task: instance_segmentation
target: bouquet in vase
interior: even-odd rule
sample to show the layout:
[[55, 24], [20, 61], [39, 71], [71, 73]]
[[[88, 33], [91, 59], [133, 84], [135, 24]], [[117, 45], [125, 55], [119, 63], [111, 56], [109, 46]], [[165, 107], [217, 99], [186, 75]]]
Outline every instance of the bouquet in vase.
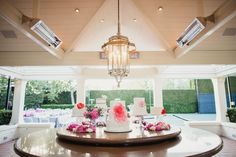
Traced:
[[87, 106], [87, 110], [88, 111], [84, 112], [84, 117], [90, 119], [91, 121], [95, 121], [98, 117], [102, 116], [102, 109], [100, 108], [95, 107]]

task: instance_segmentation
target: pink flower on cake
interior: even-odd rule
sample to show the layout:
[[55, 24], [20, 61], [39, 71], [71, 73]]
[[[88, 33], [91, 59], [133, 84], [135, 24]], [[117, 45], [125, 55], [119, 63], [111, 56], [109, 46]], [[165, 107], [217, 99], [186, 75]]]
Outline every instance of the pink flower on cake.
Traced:
[[127, 118], [127, 114], [124, 107], [121, 103], [117, 103], [113, 108], [113, 112], [115, 117], [117, 121], [122, 122], [120, 121], [125, 121]]
[[145, 107], [145, 101], [141, 100], [139, 103], [140, 108], [141, 107]]

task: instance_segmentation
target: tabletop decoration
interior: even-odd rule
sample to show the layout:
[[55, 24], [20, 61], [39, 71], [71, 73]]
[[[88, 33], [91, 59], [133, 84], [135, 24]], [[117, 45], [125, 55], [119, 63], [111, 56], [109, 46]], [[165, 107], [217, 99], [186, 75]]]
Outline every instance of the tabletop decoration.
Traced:
[[170, 130], [171, 126], [170, 128], [170, 125], [163, 122], [159, 122], [155, 124], [151, 123], [147, 124], [144, 128], [144, 130], [150, 131], [157, 132], [164, 130]]
[[96, 132], [96, 127], [92, 124], [89, 122], [82, 122], [82, 124], [73, 123], [68, 126], [67, 129], [69, 131], [76, 133], [91, 133]]
[[100, 108], [89, 106], [87, 106], [87, 110], [88, 111], [84, 112], [84, 117], [90, 119], [90, 120], [93, 125], [97, 125], [96, 124], [95, 120], [101, 116], [102, 116], [102, 109]]

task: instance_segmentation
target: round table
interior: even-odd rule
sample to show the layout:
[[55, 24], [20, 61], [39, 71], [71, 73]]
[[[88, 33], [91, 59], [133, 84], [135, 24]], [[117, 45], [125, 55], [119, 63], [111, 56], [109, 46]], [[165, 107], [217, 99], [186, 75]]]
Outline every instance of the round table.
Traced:
[[[59, 140], [56, 134], [57, 132], [63, 129], [50, 129], [37, 132], [28, 135], [24, 137], [19, 138], [16, 142], [14, 146], [15, 151], [18, 155], [23, 156], [35, 157], [36, 156], [59, 157], [71, 157], [82, 156], [87, 157], [93, 156], [100, 157], [106, 157], [110, 156], [119, 157], [156, 157], [154, 156], [163, 157], [172, 157], [195, 156], [211, 156], [219, 152], [223, 148], [223, 143], [221, 139], [218, 135], [199, 129], [186, 127], [181, 129], [181, 134], [175, 138], [163, 141], [150, 144], [145, 143], [145, 144], [134, 146], [121, 146], [117, 147], [113, 146], [94, 146], [86, 144], [80, 144], [66, 141], [62, 140]], [[133, 134], [131, 133], [123, 133], [117, 136], [113, 133], [114, 138], [118, 136], [128, 136], [128, 134]], [[96, 134], [105, 134], [108, 134], [98, 129]], [[91, 134], [87, 134], [88, 138], [91, 137]]]

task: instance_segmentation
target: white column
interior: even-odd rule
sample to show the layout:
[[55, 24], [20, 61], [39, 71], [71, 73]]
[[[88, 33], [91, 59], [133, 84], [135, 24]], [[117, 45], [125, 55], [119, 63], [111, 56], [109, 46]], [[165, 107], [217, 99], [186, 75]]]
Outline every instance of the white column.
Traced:
[[12, 115], [10, 123], [11, 124], [23, 123], [24, 122], [23, 119], [24, 104], [25, 98], [25, 90], [27, 81], [23, 80], [16, 80], [14, 86], [14, 91], [13, 104]]
[[162, 91], [163, 83], [163, 79], [158, 76], [156, 76], [154, 80], [154, 106], [157, 107], [163, 107], [163, 96]]
[[77, 80], [77, 100], [76, 100], [78, 104], [80, 102], [85, 103], [85, 81], [84, 77], [79, 77]]
[[224, 77], [220, 77], [218, 78], [214, 78], [212, 79], [214, 90], [215, 103], [216, 111], [216, 121], [221, 122], [225, 122], [226, 120], [226, 115], [227, 107], [225, 87], [225, 79]]

